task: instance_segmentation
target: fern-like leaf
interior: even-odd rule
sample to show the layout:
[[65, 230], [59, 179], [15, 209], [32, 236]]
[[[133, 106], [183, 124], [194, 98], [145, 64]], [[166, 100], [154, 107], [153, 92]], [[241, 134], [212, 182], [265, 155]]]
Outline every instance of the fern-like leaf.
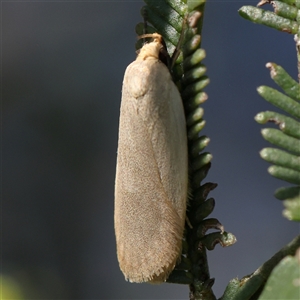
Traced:
[[[146, 5], [141, 9], [142, 17], [153, 26], [145, 26], [146, 22], [139, 23], [135, 28], [138, 35], [157, 32], [163, 36], [170, 56], [172, 55], [177, 46], [181, 44], [181, 53], [171, 71], [173, 78], [181, 94], [186, 115], [189, 155], [190, 196], [187, 214], [187, 222], [182, 249], [181, 262], [169, 276], [167, 282], [186, 284], [190, 284], [190, 299], [216, 299], [211, 289], [214, 281], [209, 275], [206, 254], [206, 249], [212, 250], [217, 243], [223, 246], [232, 245], [236, 239], [232, 234], [224, 232], [224, 228], [217, 219], [206, 219], [214, 209], [215, 202], [213, 198], [207, 199], [208, 193], [218, 185], [211, 183], [202, 184], [211, 166], [212, 154], [203, 151], [209, 142], [209, 137], [199, 135], [206, 123], [203, 118], [204, 110], [200, 105], [207, 100], [207, 95], [203, 90], [209, 83], [209, 78], [205, 75], [206, 69], [202, 62], [206, 54], [204, 50], [200, 48], [201, 40], [201, 30], [205, 0], [145, 0]], [[206, 231], [211, 228], [220, 230], [212, 234], [206, 235]], [[140, 48], [143, 41], [139, 41], [135, 47]]]
[[[257, 122], [263, 124], [267, 122], [273, 122], [279, 125], [279, 130], [271, 128], [261, 130], [262, 134], [265, 139], [271, 143], [283, 149], [282, 150], [274, 148], [265, 148], [260, 152], [261, 158], [273, 164], [268, 170], [271, 175], [295, 185], [278, 189], [275, 193], [276, 197], [281, 200], [295, 198], [299, 198], [300, 192], [300, 105], [300, 85], [290, 77], [282, 67], [270, 62], [266, 66], [270, 69], [272, 78], [282, 89], [287, 95], [283, 94], [276, 90], [268, 87], [263, 86], [258, 88], [259, 94], [266, 100], [286, 112], [289, 116], [274, 112], [267, 111], [259, 113], [255, 118]], [[290, 206], [291, 200], [286, 201], [287, 210], [283, 214], [292, 220], [299, 220], [293, 212], [288, 213], [291, 207], [298, 207], [297, 204]], [[296, 203], [300, 200], [295, 199]]]
[[[270, 69], [272, 79], [277, 83], [284, 93], [279, 92], [275, 89], [265, 86], [258, 87], [258, 93], [266, 100], [280, 109], [284, 111], [287, 115], [282, 114], [270, 111], [262, 112], [256, 115], [255, 120], [259, 123], [264, 124], [268, 122], [273, 122], [279, 126], [279, 130], [271, 128], [262, 129], [262, 134], [265, 139], [282, 150], [271, 148], [265, 148], [260, 152], [261, 158], [273, 164], [268, 169], [270, 175], [295, 185], [281, 188], [275, 191], [275, 197], [281, 200], [290, 199], [300, 196], [300, 102], [300, 85], [280, 66], [274, 63], [269, 63], [265, 66]], [[298, 70], [300, 75], [300, 44], [299, 40], [300, 32], [300, 0], [262, 0], [256, 5], [259, 7], [269, 3], [273, 6], [274, 12], [251, 6], [244, 6], [239, 10], [239, 14], [243, 17], [255, 23], [262, 24], [281, 31], [296, 34], [295, 37], [298, 60]]]
[[[300, 125], [299, 121], [300, 115], [300, 87], [298, 83], [290, 77], [283, 68], [273, 63], [268, 63], [267, 66], [271, 71], [271, 76], [276, 83], [281, 87], [285, 94], [269, 87], [264, 86], [258, 87], [258, 93], [266, 100], [280, 109], [284, 111], [285, 114], [269, 111], [258, 113], [255, 118], [258, 123], [264, 124], [268, 122], [273, 122], [279, 126], [279, 130], [272, 128], [263, 129], [262, 134], [265, 139], [274, 145], [283, 149], [271, 148], [265, 148], [260, 153], [262, 158], [273, 164], [269, 169], [271, 175], [296, 185], [278, 189], [274, 195], [281, 200], [285, 199], [284, 204], [286, 208], [283, 215], [292, 220], [300, 220], [300, 194]], [[284, 247], [254, 272], [250, 275], [246, 276], [240, 280], [236, 278], [230, 281], [221, 299], [224, 300], [273, 299], [284, 299], [293, 299], [287, 297], [291, 294], [286, 287], [294, 283], [290, 278], [282, 284], [282, 278], [273, 279], [278, 275], [274, 269], [284, 257], [295, 254], [300, 245], [300, 236], [297, 236], [294, 240]], [[273, 28], [291, 33], [298, 33], [300, 20], [299, 16], [300, 0], [284, 0], [280, 1], [262, 0], [257, 6], [261, 6], [267, 3], [271, 3], [275, 9], [275, 13], [270, 12], [250, 6], [244, 6], [239, 11], [241, 16], [256, 23], [263, 24]], [[300, 47], [298, 34], [295, 39], [298, 53], [298, 61], [300, 61]], [[272, 282], [265, 288], [266, 283], [273, 270], [276, 275], [271, 278]], [[281, 294], [274, 290], [280, 286], [282, 292], [280, 284], [284, 286], [285, 291]], [[293, 266], [295, 269], [283, 269], [279, 272], [282, 276], [283, 270], [286, 271], [296, 270], [298, 266], [296, 262]], [[297, 294], [297, 290], [292, 292]]]

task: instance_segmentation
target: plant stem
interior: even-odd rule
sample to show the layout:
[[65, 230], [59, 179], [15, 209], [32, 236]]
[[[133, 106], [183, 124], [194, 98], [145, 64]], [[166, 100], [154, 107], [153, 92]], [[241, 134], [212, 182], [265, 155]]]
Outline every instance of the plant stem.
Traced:
[[[224, 294], [221, 299], [224, 300], [242, 300], [253, 299], [252, 296], [258, 291], [262, 289], [269, 277], [272, 271], [283, 258], [289, 255], [295, 255], [296, 250], [300, 247], [300, 234], [267, 261], [253, 273], [250, 275], [245, 277], [238, 281], [238, 285], [228, 285]], [[230, 289], [235, 288], [234, 294]], [[232, 280], [236, 282], [236, 279]]]

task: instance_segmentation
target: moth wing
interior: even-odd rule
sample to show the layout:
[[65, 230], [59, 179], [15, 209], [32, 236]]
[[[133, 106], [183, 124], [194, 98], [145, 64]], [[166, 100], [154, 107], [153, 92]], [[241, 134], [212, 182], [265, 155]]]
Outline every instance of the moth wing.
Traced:
[[161, 62], [155, 59], [148, 59], [143, 61], [136, 61], [129, 65], [124, 76], [121, 108], [115, 194], [115, 227], [117, 243], [117, 250], [120, 267], [126, 278], [133, 282], [151, 281], [156, 282], [163, 282], [173, 269], [180, 254], [184, 226], [187, 194], [188, 177], [187, 164], [187, 143], [184, 113], [180, 96], [178, 91], [172, 80], [168, 70]]

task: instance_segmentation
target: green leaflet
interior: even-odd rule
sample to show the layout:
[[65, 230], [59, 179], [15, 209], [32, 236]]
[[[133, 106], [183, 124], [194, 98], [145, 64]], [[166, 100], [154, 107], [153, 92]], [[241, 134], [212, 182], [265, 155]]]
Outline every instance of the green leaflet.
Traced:
[[202, 107], [198, 107], [189, 114], [187, 116], [186, 122], [188, 126], [190, 126], [196, 123], [200, 120], [202, 119], [204, 112], [203, 108]]
[[285, 209], [283, 212], [283, 214], [287, 219], [300, 222], [300, 194], [298, 191], [298, 196], [290, 199], [284, 200], [283, 204], [284, 202]]
[[244, 18], [258, 24], [262, 24], [280, 31], [286, 32], [291, 34], [295, 34], [299, 31], [299, 27], [298, 23], [285, 17], [283, 17], [272, 12], [261, 9], [256, 7], [250, 6], [244, 6], [239, 10], [239, 14]]
[[296, 19], [298, 13], [298, 9], [294, 6], [280, 1], [272, 1], [272, 6], [273, 4], [274, 11], [277, 15], [287, 19], [293, 20]]
[[272, 148], [264, 148], [260, 153], [261, 157], [267, 161], [271, 163], [276, 164], [280, 166], [284, 166], [288, 168], [296, 171], [300, 171], [300, 156], [293, 155], [287, 152], [278, 149]]
[[264, 124], [268, 122], [272, 122], [278, 125], [282, 132], [286, 134], [287, 135], [300, 139], [300, 132], [299, 127], [300, 129], [300, 123], [298, 122], [294, 119], [278, 113], [270, 111], [265, 111], [267, 112], [262, 112], [256, 115], [255, 118], [256, 121], [261, 124]]
[[268, 168], [268, 172], [273, 176], [277, 178], [293, 184], [298, 184], [300, 181], [300, 172], [287, 168], [281, 167], [282, 166], [273, 165]]
[[300, 118], [300, 103], [285, 95], [272, 88], [266, 86], [262, 86], [257, 89], [257, 90], [260, 95], [266, 100], [274, 105], [279, 108], [290, 114], [292, 116], [296, 118]]
[[300, 194], [300, 187], [298, 186], [294, 187], [286, 187], [280, 188], [275, 191], [275, 197], [280, 200], [282, 200], [296, 197], [298, 196], [299, 198]]
[[[262, 135], [265, 139], [271, 143], [297, 155], [300, 155], [300, 141], [297, 139], [292, 137], [285, 134], [281, 131], [273, 128], [266, 128], [261, 130]], [[267, 159], [266, 155], [263, 159]]]
[[298, 101], [300, 101], [300, 87], [299, 83], [292, 78], [282, 67], [274, 63], [270, 62], [266, 64], [266, 66], [270, 71], [271, 77], [283, 90], [288, 96]]

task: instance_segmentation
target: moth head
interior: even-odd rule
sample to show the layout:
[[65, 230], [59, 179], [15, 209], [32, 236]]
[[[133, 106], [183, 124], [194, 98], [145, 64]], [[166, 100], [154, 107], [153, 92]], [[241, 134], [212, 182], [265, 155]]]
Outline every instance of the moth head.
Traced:
[[149, 57], [152, 57], [157, 59], [164, 63], [167, 66], [169, 66], [170, 57], [167, 51], [166, 45], [161, 35], [157, 33], [153, 33], [151, 34], [144, 34], [138, 37], [139, 39], [144, 38], [150, 38], [154, 39], [149, 43], [145, 43], [138, 53], [137, 60], [145, 60]]

